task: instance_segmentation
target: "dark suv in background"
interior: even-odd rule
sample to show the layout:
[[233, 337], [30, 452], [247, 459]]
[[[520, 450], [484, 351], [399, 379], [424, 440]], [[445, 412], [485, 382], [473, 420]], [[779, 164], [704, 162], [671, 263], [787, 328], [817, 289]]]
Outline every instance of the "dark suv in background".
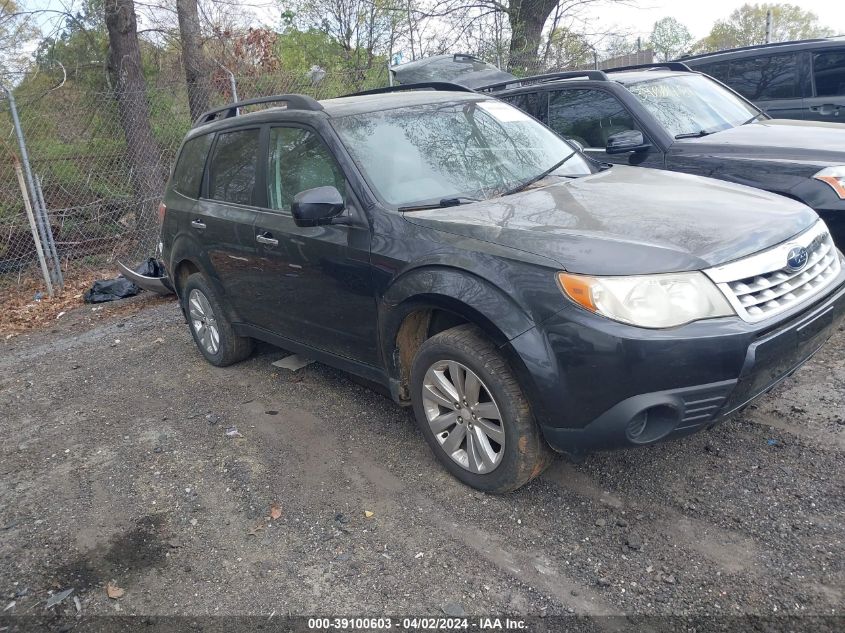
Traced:
[[774, 118], [797, 119], [845, 123], [845, 37], [838, 37], [753, 46], [685, 57], [680, 60], [693, 69], [708, 74], [734, 89]]
[[[641, 446], [709, 427], [762, 394], [808, 359], [835, 330], [845, 311], [844, 261], [815, 212], [798, 202], [742, 186], [681, 174], [600, 164], [583, 156], [555, 133], [509, 104], [469, 91], [385, 91], [318, 102], [302, 95], [285, 95], [231, 105], [204, 115], [185, 138], [162, 204], [162, 253], [196, 344], [209, 363], [223, 367], [248, 357], [257, 338], [385, 385], [396, 402], [413, 407], [420, 430], [442, 464], [461, 481], [486, 491], [510, 491], [541, 473], [553, 449], [574, 453], [601, 448]], [[272, 102], [285, 105], [247, 114], [242, 109]]]
[[756, 187], [799, 200], [816, 210], [828, 225], [837, 243], [845, 243], [845, 125], [772, 119], [742, 97], [706, 75], [694, 72], [679, 62], [602, 71], [575, 71], [508, 80], [479, 88], [525, 110], [563, 136], [578, 142], [589, 156], [603, 162], [650, 167], [707, 176]]

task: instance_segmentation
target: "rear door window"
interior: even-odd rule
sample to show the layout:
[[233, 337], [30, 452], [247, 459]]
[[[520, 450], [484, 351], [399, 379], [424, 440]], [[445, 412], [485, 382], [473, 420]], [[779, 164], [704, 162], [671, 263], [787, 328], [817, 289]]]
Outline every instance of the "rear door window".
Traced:
[[630, 130], [640, 130], [628, 111], [616, 97], [602, 90], [586, 89], [567, 89], [550, 93], [549, 104], [549, 127], [565, 138], [575, 140], [584, 147], [605, 149], [608, 137], [619, 132]]
[[199, 197], [201, 184], [207, 155], [212, 139], [212, 135], [208, 134], [191, 139], [184, 144], [179, 156], [172, 178], [172, 189], [188, 197], [195, 199]]
[[797, 66], [797, 58], [794, 53], [769, 55], [733, 60], [730, 65], [730, 76], [729, 85], [749, 100], [786, 99], [799, 97]]
[[214, 149], [209, 170], [209, 183], [208, 192], [209, 198], [225, 202], [248, 205], [252, 204], [255, 187], [259, 145], [259, 129], [250, 129], [223, 133], [219, 134]]
[[816, 90], [816, 96], [820, 97], [833, 96], [845, 96], [845, 48], [815, 53], [813, 57], [813, 73]]

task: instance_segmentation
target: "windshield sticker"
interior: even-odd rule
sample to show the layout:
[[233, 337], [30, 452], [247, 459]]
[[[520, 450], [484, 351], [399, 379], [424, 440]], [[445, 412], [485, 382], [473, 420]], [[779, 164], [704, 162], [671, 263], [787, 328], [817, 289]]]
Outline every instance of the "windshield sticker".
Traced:
[[503, 123], [512, 122], [520, 122], [529, 121], [530, 117], [522, 111], [505, 103], [496, 101], [485, 101], [477, 103], [478, 107], [482, 109], [498, 121]]

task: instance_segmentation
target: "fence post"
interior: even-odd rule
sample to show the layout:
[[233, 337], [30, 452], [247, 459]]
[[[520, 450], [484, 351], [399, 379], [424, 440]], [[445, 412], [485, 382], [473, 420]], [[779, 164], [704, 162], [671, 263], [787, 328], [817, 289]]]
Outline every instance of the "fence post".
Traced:
[[33, 237], [39, 262], [45, 282], [47, 286], [48, 294], [52, 299], [53, 296], [53, 289], [50, 272], [47, 266], [39, 234], [28, 194], [20, 161], [13, 153], [12, 157], [15, 171]]
[[23, 133], [17, 111], [15, 100], [11, 89], [4, 85], [0, 84], [7, 96], [20, 152], [20, 156], [31, 200], [35, 203], [35, 216], [43, 248], [53, 261], [55, 272], [51, 272], [51, 276], [60, 285], [59, 279], [61, 279], [60, 264], [52, 239], [52, 231], [48, 231], [49, 219], [46, 213], [46, 208], [41, 206], [41, 201], [38, 196], [31, 169]]
[[63, 286], [63, 274], [61, 268], [61, 261], [58, 255], [54, 236], [52, 230], [52, 226], [49, 220], [49, 216], [41, 184], [40, 178], [37, 174], [33, 177], [36, 188], [36, 194], [44, 215], [47, 234], [47, 240], [50, 247], [50, 255], [54, 263], [54, 279], [61, 290]]

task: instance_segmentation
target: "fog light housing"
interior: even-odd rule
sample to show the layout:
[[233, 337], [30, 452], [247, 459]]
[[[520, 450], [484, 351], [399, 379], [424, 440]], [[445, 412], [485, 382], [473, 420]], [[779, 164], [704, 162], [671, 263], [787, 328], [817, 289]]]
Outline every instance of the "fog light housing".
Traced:
[[641, 411], [631, 418], [626, 428], [626, 436], [629, 441], [639, 445], [653, 443], [663, 438], [674, 430], [680, 421], [681, 417], [680, 411], [672, 406], [663, 404], [650, 407]]

